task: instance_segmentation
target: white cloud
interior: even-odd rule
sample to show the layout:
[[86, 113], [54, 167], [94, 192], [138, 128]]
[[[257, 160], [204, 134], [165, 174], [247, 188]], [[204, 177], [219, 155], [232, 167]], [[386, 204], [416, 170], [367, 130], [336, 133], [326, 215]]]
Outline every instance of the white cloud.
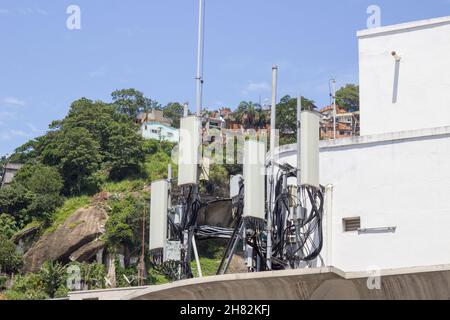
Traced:
[[42, 133], [43, 130], [38, 129], [37, 127], [30, 123], [27, 123], [26, 126], [30, 129], [32, 133], [40, 133], [38, 134]]
[[88, 73], [88, 76], [92, 78], [97, 78], [104, 77], [106, 75], [106, 71], [105, 68], [101, 68], [94, 70]]
[[6, 111], [0, 111], [0, 120], [9, 120], [14, 119], [16, 114], [12, 112]]
[[8, 141], [12, 140], [17, 137], [22, 138], [30, 138], [32, 135], [22, 130], [12, 129], [11, 130], [0, 132], [0, 140], [4, 141]]
[[27, 133], [21, 130], [12, 129], [11, 131], [10, 129], [10, 133], [12, 136], [19, 137], [27, 137], [31, 136]]
[[243, 88], [242, 93], [244, 94], [248, 94], [254, 92], [265, 92], [270, 90], [271, 88], [271, 86], [266, 82], [250, 82], [248, 85]]
[[42, 9], [36, 9], [36, 12], [39, 14], [44, 15], [48, 15], [48, 12], [46, 10]]
[[19, 16], [38, 15], [48, 15], [48, 13], [46, 10], [39, 8], [36, 9], [27, 7], [29, 8], [16, 8], [12, 9], [0, 8], [0, 15], [9, 16]]
[[8, 141], [12, 139], [12, 138], [9, 133], [0, 132], [0, 140], [3, 141]]
[[26, 102], [17, 98], [13, 97], [5, 97], [1, 102], [2, 105], [13, 106], [25, 106], [26, 104]]

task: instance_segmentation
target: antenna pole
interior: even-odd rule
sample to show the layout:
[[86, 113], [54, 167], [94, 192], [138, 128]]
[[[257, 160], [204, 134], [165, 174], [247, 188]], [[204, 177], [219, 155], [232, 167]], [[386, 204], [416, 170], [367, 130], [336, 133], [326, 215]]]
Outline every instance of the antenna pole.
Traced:
[[335, 141], [336, 139], [336, 119], [337, 115], [336, 104], [336, 80], [334, 79], [332, 80], [333, 88], [333, 137]]
[[[302, 101], [302, 97], [300, 94], [297, 101], [297, 192], [298, 200], [297, 198], [298, 205], [298, 209], [299, 207], [300, 208], [300, 196], [301, 180], [301, 128], [301, 123]], [[299, 210], [297, 219], [298, 218], [300, 217], [300, 209]]]
[[143, 211], [142, 228], [141, 251], [140, 263], [139, 268], [139, 281], [139, 286], [143, 286], [144, 285], [145, 273], [145, 232], [146, 216], [145, 203], [144, 205]]
[[197, 68], [197, 74], [196, 78], [197, 90], [196, 98], [197, 116], [199, 117], [201, 116], [202, 108], [203, 83], [203, 71], [204, 37], [204, 19], [205, 15], [204, 11], [205, 5], [205, 0], [199, 0], [199, 16], [198, 33]]
[[[272, 94], [271, 117], [270, 149], [271, 173], [269, 178], [270, 184], [270, 190], [274, 190], [274, 163], [275, 159], [276, 129], [276, 112], [277, 90], [278, 70], [278, 66], [273, 66], [272, 71]], [[269, 206], [268, 210], [267, 229], [267, 255], [266, 257], [267, 261], [266, 263], [269, 270], [273, 269], [272, 268], [272, 215], [274, 207], [274, 201], [272, 192], [270, 192]]]

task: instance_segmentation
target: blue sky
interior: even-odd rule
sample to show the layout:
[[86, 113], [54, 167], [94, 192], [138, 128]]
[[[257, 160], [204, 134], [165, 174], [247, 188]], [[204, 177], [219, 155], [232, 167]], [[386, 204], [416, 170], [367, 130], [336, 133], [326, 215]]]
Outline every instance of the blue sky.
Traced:
[[[0, 156], [10, 152], [28, 140], [44, 133], [52, 120], [63, 118], [73, 100], [84, 97], [109, 101], [111, 92], [116, 89], [134, 87], [163, 104], [174, 101], [195, 103], [195, 89], [197, 14], [197, 0], [4, 0], [0, 1]], [[336, 1], [264, 0], [206, 0], [205, 65], [205, 105], [211, 109], [222, 106], [236, 107], [241, 100], [264, 101], [270, 97], [271, 65], [279, 65], [279, 96], [301, 92], [321, 106], [329, 102], [328, 80], [336, 76], [338, 86], [358, 82], [358, 55], [356, 31], [366, 28], [366, 8], [373, 3], [381, 7], [383, 25], [450, 15], [450, 0], [411, 1], [407, 0], [344, 0]], [[71, 3], [81, 7], [81, 30], [68, 30], [66, 9]]]

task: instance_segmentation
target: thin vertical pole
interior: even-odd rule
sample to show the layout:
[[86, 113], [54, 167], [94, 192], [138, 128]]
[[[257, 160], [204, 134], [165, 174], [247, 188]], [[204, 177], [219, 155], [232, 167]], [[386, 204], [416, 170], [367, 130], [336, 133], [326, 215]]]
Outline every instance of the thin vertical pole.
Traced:
[[[270, 158], [272, 162], [271, 164], [270, 185], [270, 190], [273, 190], [274, 184], [274, 169], [276, 134], [276, 112], [277, 90], [278, 70], [278, 66], [272, 66], [272, 93], [271, 116], [271, 123], [270, 146]], [[272, 268], [272, 263], [271, 259], [272, 255], [272, 214], [274, 206], [273, 192], [270, 192], [269, 206], [268, 210], [267, 231], [267, 250], [266, 263], [269, 270]]]
[[332, 80], [333, 86], [333, 135], [334, 141], [336, 138], [336, 119], [337, 115], [336, 104], [336, 80], [334, 79]]
[[201, 279], [203, 277], [201, 268], [200, 261], [198, 253], [197, 248], [195, 237], [195, 235], [193, 235], [192, 238], [192, 243], [197, 266], [198, 275]]
[[197, 67], [197, 74], [196, 78], [197, 88], [196, 102], [197, 112], [197, 116], [200, 117], [201, 116], [202, 108], [203, 83], [203, 65], [204, 43], [204, 16], [205, 0], [199, 0], [199, 15], [198, 34]]
[[301, 141], [301, 123], [302, 101], [302, 97], [300, 94], [297, 101], [297, 218], [300, 218], [301, 208], [301, 201], [300, 203], [301, 195]]
[[146, 216], [145, 203], [144, 205], [143, 212], [142, 231], [142, 236], [141, 243], [142, 249], [141, 247], [140, 267], [139, 284], [140, 286], [144, 285], [145, 267], [145, 232]]
[[187, 117], [189, 113], [189, 103], [187, 102], [184, 104], [183, 117]]

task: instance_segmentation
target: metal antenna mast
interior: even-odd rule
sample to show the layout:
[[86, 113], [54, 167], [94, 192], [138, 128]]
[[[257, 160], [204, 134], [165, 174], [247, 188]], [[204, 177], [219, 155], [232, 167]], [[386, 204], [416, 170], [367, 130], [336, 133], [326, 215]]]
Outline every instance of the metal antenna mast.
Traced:
[[333, 139], [336, 140], [336, 119], [337, 115], [336, 104], [336, 81], [333, 77], [332, 82], [332, 86], [333, 94], [332, 92], [333, 106]]
[[198, 41], [197, 72], [196, 81], [197, 87], [196, 102], [197, 112], [197, 116], [200, 117], [202, 112], [203, 78], [203, 69], [204, 47], [204, 29], [205, 7], [205, 0], [199, 0], [199, 14], [198, 37]]
[[[271, 170], [269, 179], [271, 190], [274, 184], [274, 167], [275, 157], [276, 135], [276, 110], [277, 92], [278, 70], [278, 66], [272, 66], [272, 93], [271, 116], [270, 148]], [[269, 270], [271, 270], [272, 266], [272, 214], [274, 207], [274, 201], [273, 194], [270, 194], [268, 213], [267, 226], [267, 252], [266, 263]]]

